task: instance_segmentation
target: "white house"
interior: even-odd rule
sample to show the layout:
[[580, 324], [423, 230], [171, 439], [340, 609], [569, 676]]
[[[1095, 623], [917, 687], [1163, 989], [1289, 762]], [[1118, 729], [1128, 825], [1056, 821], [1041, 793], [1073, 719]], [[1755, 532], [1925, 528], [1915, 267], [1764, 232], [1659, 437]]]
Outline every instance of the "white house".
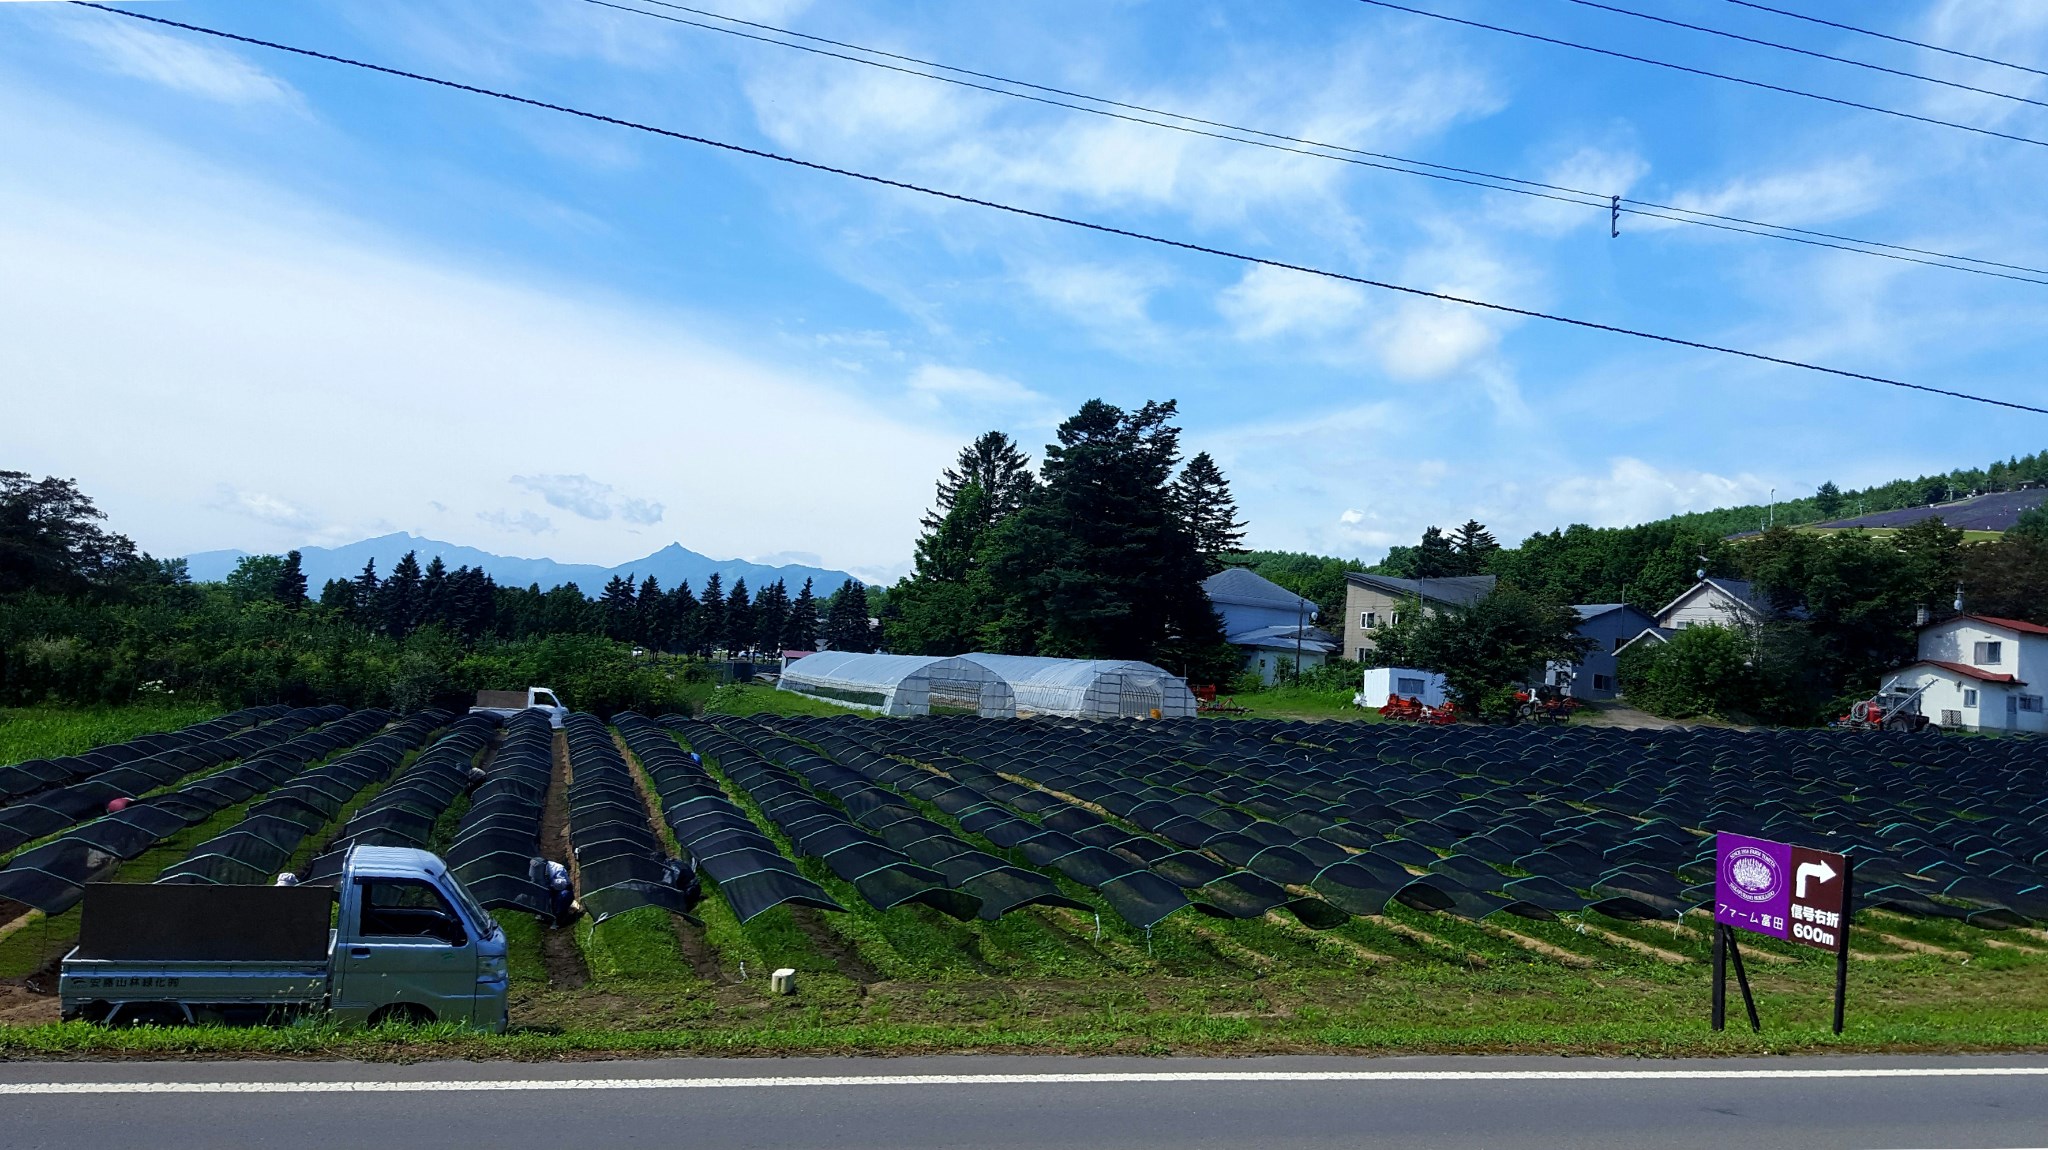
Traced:
[[2048, 732], [2048, 712], [2044, 712], [2042, 681], [2048, 678], [2048, 627], [2024, 621], [1976, 615], [1962, 615], [1928, 625], [1919, 632], [1918, 660], [1887, 677], [1885, 684], [1888, 693], [1920, 691], [1918, 710], [1944, 729]]
[[1779, 613], [1749, 581], [1714, 577], [1703, 578], [1656, 613], [1653, 626], [1645, 628], [1615, 649], [1616, 653], [1639, 642], [1663, 642], [1677, 631], [1705, 625], [1744, 628], [1769, 621]]
[[1363, 669], [1362, 690], [1354, 700], [1361, 707], [1376, 708], [1389, 704], [1392, 696], [1414, 699], [1430, 707], [1442, 706], [1447, 697], [1445, 676], [1434, 672], [1414, 668], [1375, 667]]

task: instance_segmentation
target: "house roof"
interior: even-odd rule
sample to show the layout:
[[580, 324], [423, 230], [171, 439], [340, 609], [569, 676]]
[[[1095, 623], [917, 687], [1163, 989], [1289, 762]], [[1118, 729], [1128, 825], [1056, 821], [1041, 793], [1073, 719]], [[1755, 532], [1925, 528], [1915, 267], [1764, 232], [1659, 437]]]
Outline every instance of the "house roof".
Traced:
[[1637, 609], [1626, 603], [1608, 603], [1604, 604], [1588, 604], [1574, 605], [1572, 609], [1582, 621], [1594, 619], [1617, 611], [1634, 610], [1648, 618], [1648, 614]]
[[1297, 630], [1300, 636], [1299, 645], [1302, 651], [1327, 655], [1336, 649], [1335, 637], [1312, 626], [1299, 628], [1289, 625], [1275, 625], [1246, 631], [1228, 636], [1226, 640], [1231, 646], [1290, 651], [1297, 649]]
[[1907, 665], [1903, 670], [1918, 666], [1932, 666], [1965, 677], [1984, 682], [2022, 686], [2026, 685], [2011, 674], [1987, 672], [1964, 664], [1932, 659], [1921, 659]]
[[1652, 626], [1645, 629], [1616, 648], [1616, 654], [1647, 638], [1656, 642], [1666, 642], [1676, 632], [1662, 627]]
[[1414, 579], [1405, 579], [1359, 572], [1347, 572], [1346, 577], [1348, 583], [1371, 587], [1402, 597], [1411, 597], [1452, 606], [1469, 606], [1492, 592], [1498, 580], [1492, 575]]
[[1760, 614], [1771, 614], [1769, 606], [1755, 597], [1755, 587], [1751, 581], [1713, 577], [1708, 577], [1699, 581], [1654, 613], [1654, 617], [1661, 618], [1679, 604], [1705, 587], [1717, 589], [1737, 602], [1740, 606]]
[[1202, 585], [1212, 602], [1283, 609], [1289, 611], [1306, 610], [1310, 618], [1314, 617], [1317, 608], [1315, 603], [1245, 568], [1230, 568], [1204, 579]]
[[2048, 635], [2048, 627], [2026, 621], [2007, 618], [1972, 614], [1962, 614], [1928, 624], [1928, 628], [1944, 625], [1962, 620], [1967, 620], [2026, 634]]

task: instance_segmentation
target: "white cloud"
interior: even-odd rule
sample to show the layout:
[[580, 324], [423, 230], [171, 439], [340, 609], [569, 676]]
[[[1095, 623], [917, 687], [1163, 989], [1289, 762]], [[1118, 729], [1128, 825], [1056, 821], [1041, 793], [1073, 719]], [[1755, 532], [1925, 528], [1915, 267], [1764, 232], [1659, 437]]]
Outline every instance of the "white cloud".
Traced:
[[1151, 270], [1126, 265], [1038, 262], [1018, 271], [1017, 278], [1031, 294], [1061, 315], [1123, 345], [1155, 342], [1159, 334], [1147, 310], [1151, 295], [1161, 287], [1166, 277]]
[[1498, 334], [1475, 309], [1465, 305], [1413, 299], [1399, 306], [1393, 318], [1381, 326], [1377, 336], [1382, 365], [1389, 374], [1402, 379], [1432, 379], [1444, 377], [1465, 367], [1497, 345]]
[[80, 18], [62, 20], [56, 25], [67, 35], [90, 48], [103, 65], [116, 72], [212, 100], [232, 104], [299, 104], [299, 97], [293, 88], [227, 49], [138, 26], [118, 17], [79, 13]]
[[1612, 458], [1607, 475], [1579, 475], [1551, 482], [1544, 499], [1546, 508], [1564, 520], [1598, 526], [1618, 526], [1644, 522], [1683, 512], [1758, 502], [1766, 498], [1771, 484], [1747, 472], [1733, 477], [1682, 469], [1663, 469], [1630, 456]]
[[[604, 476], [645, 502], [630, 511], [650, 519], [656, 501], [683, 508], [678, 537], [707, 554], [741, 554], [797, 544], [845, 564], [894, 562], [908, 554], [932, 479], [958, 449], [955, 433], [925, 429], [859, 403], [799, 368], [771, 366], [697, 335], [694, 317], [631, 306], [590, 287], [534, 288], [500, 271], [484, 275], [439, 257], [416, 239], [391, 238], [34, 93], [0, 86], [0, 243], [9, 271], [0, 281], [0, 313], [10, 317], [0, 359], [0, 457], [77, 477], [124, 532], [153, 553], [180, 554], [226, 546], [268, 551], [305, 542], [308, 528], [276, 521], [317, 500], [330, 522], [366, 524], [421, 505], [426, 490], [448, 505], [487, 509], [504, 503], [505, 459], [521, 459], [529, 476]], [[616, 502], [609, 522], [576, 517], [559, 527], [555, 558], [611, 563], [646, 551], [621, 528], [629, 507]], [[221, 483], [250, 486], [243, 476], [261, 476], [268, 524], [216, 498]], [[759, 437], [704, 430], [757, 427], [772, 412], [776, 453], [803, 466], [761, 467]], [[842, 476], [859, 499], [820, 496], [819, 476]]]
[[[1826, 161], [1796, 170], [1740, 177], [1707, 191], [1679, 191], [1667, 201], [1674, 206], [1689, 210], [1795, 226], [1805, 226], [1848, 217], [1871, 210], [1882, 202], [1893, 179], [1867, 157], [1859, 156]], [[1623, 220], [1623, 230], [1662, 230], [1682, 225], [1652, 217], [1630, 216]]]
[[969, 409], [1001, 409], [1043, 412], [1056, 409], [1049, 397], [1014, 380], [975, 369], [926, 364], [914, 371], [905, 386], [914, 403], [929, 409], [961, 407]]
[[306, 531], [314, 530], [320, 525], [315, 516], [286, 500], [264, 492], [243, 490], [223, 483], [218, 489], [217, 506], [266, 524]]
[[660, 502], [624, 495], [611, 485], [597, 481], [584, 474], [568, 475], [512, 476], [512, 484], [539, 495], [550, 505], [592, 521], [609, 520], [615, 512], [626, 522], [647, 525], [661, 522], [665, 508]]
[[[1542, 181], [1556, 186], [1590, 192], [1603, 196], [1626, 195], [1650, 171], [1648, 161], [1632, 151], [1617, 151], [1587, 145], [1545, 168]], [[1607, 228], [1611, 217], [1603, 209], [1520, 195], [1503, 197], [1503, 204], [1511, 209], [1510, 219], [1541, 234], [1558, 234], [1590, 225]]]
[[1256, 340], [1296, 334], [1320, 336], [1355, 327], [1366, 309], [1366, 290], [1356, 284], [1257, 264], [1249, 269], [1238, 283], [1224, 290], [1218, 298], [1218, 308], [1240, 339]]
[[551, 519], [529, 509], [522, 509], [517, 511], [501, 510], [477, 513], [477, 519], [507, 532], [518, 532], [534, 535], [553, 532], [555, 529]]

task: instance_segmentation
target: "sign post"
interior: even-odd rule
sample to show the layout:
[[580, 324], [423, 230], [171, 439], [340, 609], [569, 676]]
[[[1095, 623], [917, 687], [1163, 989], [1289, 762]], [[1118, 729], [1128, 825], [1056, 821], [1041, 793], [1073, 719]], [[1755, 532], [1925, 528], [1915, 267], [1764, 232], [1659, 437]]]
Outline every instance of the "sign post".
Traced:
[[1725, 955], [1732, 956], [1753, 1029], [1761, 1029], [1734, 932], [1740, 929], [1832, 952], [1837, 956], [1833, 1030], [1842, 1033], [1846, 994], [1852, 865], [1846, 856], [1722, 831], [1716, 837], [1716, 858], [1713, 1029], [1722, 1030], [1725, 1024]]

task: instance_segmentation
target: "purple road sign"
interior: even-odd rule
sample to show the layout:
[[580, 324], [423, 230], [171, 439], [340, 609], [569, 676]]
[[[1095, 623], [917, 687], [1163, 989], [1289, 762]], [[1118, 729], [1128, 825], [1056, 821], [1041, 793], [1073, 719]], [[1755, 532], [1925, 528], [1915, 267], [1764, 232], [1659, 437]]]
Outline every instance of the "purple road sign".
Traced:
[[1785, 844], [1722, 831], [1716, 835], [1716, 859], [1715, 922], [1739, 929], [1783, 939], [1790, 937], [1788, 923], [1792, 892], [1791, 847]]

